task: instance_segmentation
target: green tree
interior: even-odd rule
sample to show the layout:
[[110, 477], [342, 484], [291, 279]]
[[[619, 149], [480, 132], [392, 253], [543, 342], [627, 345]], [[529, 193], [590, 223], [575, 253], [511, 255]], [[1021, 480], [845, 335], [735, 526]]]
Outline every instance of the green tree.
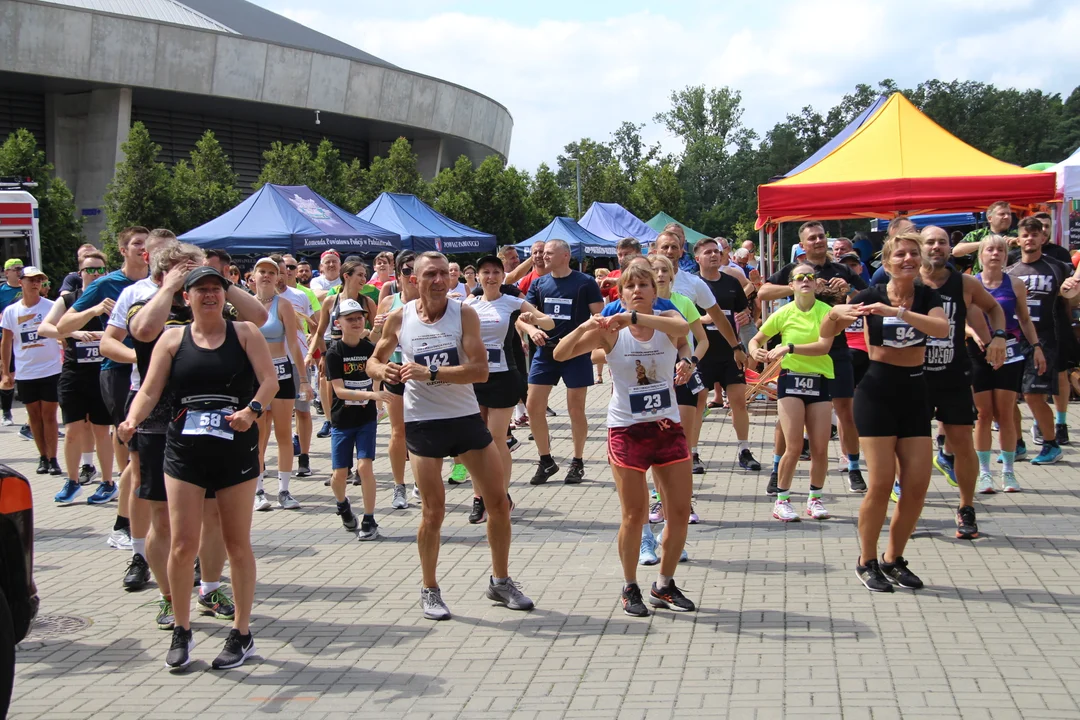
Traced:
[[123, 228], [134, 225], [141, 225], [152, 229], [158, 227], [170, 228], [173, 224], [174, 216], [171, 175], [165, 165], [157, 159], [162, 147], [152, 141], [146, 128], [140, 121], [132, 125], [127, 141], [121, 147], [125, 155], [124, 160], [117, 164], [115, 175], [108, 185], [104, 200], [106, 227], [102, 232], [103, 246], [113, 265], [122, 262], [116, 243], [116, 236]]
[[640, 170], [656, 159], [660, 153], [659, 144], [647, 149], [639, 131], [645, 128], [644, 123], [638, 125], [624, 121], [613, 134], [612, 150], [615, 156], [625, 170], [628, 179], [631, 184], [636, 183]]
[[171, 188], [175, 218], [172, 229], [178, 234], [186, 232], [215, 218], [239, 204], [242, 198], [237, 185], [237, 176], [214, 134], [207, 130], [190, 153], [190, 162], [181, 160], [173, 169]]
[[53, 176], [54, 167], [46, 162], [45, 153], [38, 148], [35, 137], [27, 129], [19, 129], [9, 135], [0, 148], [0, 175], [30, 178], [37, 183], [37, 187], [28, 190], [38, 202], [43, 271], [59, 285], [59, 281], [72, 268], [78, 246], [83, 242], [82, 219], [77, 213], [72, 193], [64, 181]]
[[344, 173], [348, 196], [347, 207], [354, 212], [358, 212], [376, 199], [381, 192], [413, 194], [424, 200], [429, 199], [430, 193], [427, 184], [419, 173], [417, 157], [407, 139], [400, 137], [391, 144], [386, 157], [374, 157], [369, 168], [361, 168], [355, 160]]
[[666, 212], [676, 218], [685, 217], [685, 204], [682, 190], [673, 159], [666, 159], [660, 163], [642, 165], [639, 169], [637, 179], [633, 183], [627, 208], [638, 217], [647, 220], [660, 212]]
[[287, 185], [306, 185], [312, 179], [314, 158], [310, 145], [305, 142], [286, 144], [275, 140], [269, 149], [263, 152], [263, 165], [253, 188], [257, 190], [266, 184]]
[[546, 163], [540, 163], [530, 185], [529, 203], [527, 210], [530, 215], [527, 222], [527, 237], [536, 233], [558, 216], [569, 216], [567, 194], [559, 185], [555, 175]]
[[433, 207], [439, 212], [459, 222], [472, 226], [477, 225], [476, 209], [473, 200], [475, 169], [467, 156], [461, 154], [453, 166], [442, 169], [430, 184], [429, 191]]
[[557, 161], [558, 170], [556, 174], [559, 186], [566, 191], [572, 207], [577, 208], [577, 169], [580, 161], [581, 197], [581, 214], [594, 202], [613, 202], [625, 205], [630, 195], [630, 181], [620, 164], [611, 145], [584, 138], [579, 141], [570, 143], [564, 147], [564, 154], [558, 156]]

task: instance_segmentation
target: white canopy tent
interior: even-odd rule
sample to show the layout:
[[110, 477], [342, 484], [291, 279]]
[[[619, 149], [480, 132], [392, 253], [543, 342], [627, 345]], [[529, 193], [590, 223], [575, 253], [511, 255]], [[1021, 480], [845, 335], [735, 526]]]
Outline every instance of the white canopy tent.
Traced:
[[1060, 211], [1056, 213], [1055, 224], [1056, 234], [1061, 240], [1061, 244], [1071, 250], [1080, 248], [1080, 148], [1069, 157], [1051, 168], [1056, 175], [1056, 190], [1063, 200], [1060, 207]]

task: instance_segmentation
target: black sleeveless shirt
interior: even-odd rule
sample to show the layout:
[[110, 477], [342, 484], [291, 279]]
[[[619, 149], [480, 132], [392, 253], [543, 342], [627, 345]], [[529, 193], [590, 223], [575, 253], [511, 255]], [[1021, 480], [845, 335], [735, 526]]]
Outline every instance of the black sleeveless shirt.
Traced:
[[967, 307], [964, 299], [963, 274], [951, 269], [949, 276], [937, 291], [941, 298], [942, 307], [950, 324], [949, 336], [942, 338], [927, 338], [924, 367], [928, 374], [927, 381], [966, 383], [965, 375], [970, 369], [970, 360], [965, 348], [966, 320]]
[[[926, 335], [901, 319], [867, 314], [865, 318], [867, 330], [867, 346], [891, 347], [896, 348], [926, 346]], [[933, 307], [942, 307], [941, 297], [937, 290], [926, 286], [916, 280], [911, 311], [921, 314], [927, 314]], [[881, 303], [891, 306], [887, 290], [887, 284], [878, 284], [858, 293], [852, 300], [853, 304], [864, 304]]]
[[[200, 409], [245, 408], [254, 396], [255, 388], [255, 374], [246, 352], [239, 341], [233, 322], [227, 321], [225, 339], [219, 348], [207, 349], [197, 346], [192, 337], [192, 325], [187, 325], [183, 331], [183, 337], [173, 359], [169, 385], [174, 407]], [[183, 422], [180, 416], [173, 421]]]
[[[85, 343], [80, 342], [69, 336], [65, 341], [65, 347], [62, 370], [63, 374], [73, 374], [81, 380], [98, 383], [97, 377], [104, 359], [100, 354], [100, 341]], [[102, 332], [105, 328], [102, 316], [98, 315], [90, 319], [80, 330], [91, 332]], [[64, 300], [66, 308], [70, 309], [84, 292], [81, 288], [74, 292], [62, 293], [60, 297]]]

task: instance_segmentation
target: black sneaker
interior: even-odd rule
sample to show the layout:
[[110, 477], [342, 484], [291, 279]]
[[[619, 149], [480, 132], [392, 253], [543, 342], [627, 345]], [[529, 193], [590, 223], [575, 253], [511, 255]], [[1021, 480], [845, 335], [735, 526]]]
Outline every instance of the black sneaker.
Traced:
[[298, 457], [298, 464], [296, 473], [296, 477], [308, 477], [312, 475], [312, 472], [310, 468], [309, 454], [300, 453]]
[[129, 591], [136, 591], [141, 590], [147, 585], [150, 580], [150, 570], [146, 560], [142, 555], [135, 553], [129, 563], [123, 582], [124, 588]]
[[539, 485], [544, 484], [559, 470], [559, 466], [553, 461], [548, 465], [544, 465], [542, 462], [538, 463], [537, 469], [530, 481], [530, 485]]
[[838, 427], [835, 425], [831, 425], [830, 440], [838, 440], [839, 436], [838, 435]]
[[354, 468], [348, 481], [354, 486], [362, 486], [362, 480], [358, 472]]
[[36, 470], [36, 474], [48, 474], [50, 471], [49, 462], [46, 457], [42, 456], [39, 460], [39, 463]]
[[885, 593], [894, 592], [894, 588], [884, 577], [876, 559], [871, 559], [864, 565], [857, 565], [856, 570], [857, 576], [867, 589], [873, 592]]
[[860, 469], [848, 470], [849, 490], [850, 493], [865, 493], [868, 491]]
[[810, 449], [809, 443], [808, 439], [804, 438], [803, 447], [799, 459], [801, 461], [807, 461], [811, 460]]
[[692, 453], [692, 474], [700, 475], [706, 473], [706, 469], [700, 458], [698, 453]]
[[256, 650], [250, 631], [246, 637], [242, 635], [234, 628], [229, 632], [222, 651], [211, 663], [212, 669], [229, 669], [241, 666], [247, 658], [252, 656]]
[[659, 607], [671, 609], [680, 612], [691, 612], [696, 610], [696, 606], [692, 601], [685, 597], [672, 580], [667, 587], [661, 590], [653, 583], [650, 594], [650, 603], [655, 607]]
[[973, 539], [979, 537], [975, 509], [971, 506], [962, 506], [958, 508], [956, 515], [956, 522], [957, 526], [956, 535], [956, 539]]
[[761, 466], [758, 460], [753, 455], [749, 448], [745, 448], [739, 452], [738, 462], [742, 469], [757, 472], [761, 471]]
[[648, 617], [650, 613], [644, 602], [642, 594], [638, 585], [634, 584], [624, 587], [621, 596], [621, 600], [623, 607], [624, 613], [629, 616], [638, 617]]
[[923, 587], [923, 582], [908, 569], [908, 563], [904, 560], [902, 556], [898, 556], [892, 563], [888, 563], [883, 560], [880, 564], [880, 569], [886, 580], [892, 584], [903, 588], [912, 589], [919, 589]]
[[195, 646], [193, 635], [191, 630], [176, 626], [173, 630], [173, 635], [171, 644], [166, 659], [166, 667], [172, 670], [178, 670], [186, 668], [189, 664], [191, 659], [190, 654]]
[[80, 485], [88, 485], [99, 475], [98, 471], [94, 465], [90, 464], [83, 464], [80, 469], [78, 481]]
[[51, 458], [49, 465], [49, 474], [55, 476], [62, 476], [64, 472], [59, 465], [57, 458]]
[[347, 501], [337, 504], [337, 513], [341, 518], [344, 529], [350, 532], [356, 532], [358, 529], [358, 519], [351, 510], [351, 506]]
[[323, 415], [325, 414], [320, 400], [315, 399], [313, 403], [317, 414], [319, 415]]
[[1060, 423], [1055, 425], [1055, 439], [1058, 445], [1068, 445], [1070, 442], [1067, 424]]
[[766, 494], [769, 496], [777, 496], [778, 492], [778, 471], [773, 471], [770, 475], [767, 487]]
[[201, 584], [201, 564], [200, 559], [196, 557], [194, 565], [194, 584], [193, 582], [194, 587], [199, 587]]
[[584, 479], [584, 465], [582, 460], [574, 459], [571, 463], [570, 467], [564, 479], [564, 484], [580, 484]]
[[482, 497], [473, 497], [472, 510], [468, 518], [468, 522], [471, 524], [478, 524], [486, 521], [487, 518], [485, 504]]
[[508, 448], [510, 452], [513, 452], [521, 446], [520, 441], [516, 439], [516, 437], [511, 434], [506, 439], [506, 443]]

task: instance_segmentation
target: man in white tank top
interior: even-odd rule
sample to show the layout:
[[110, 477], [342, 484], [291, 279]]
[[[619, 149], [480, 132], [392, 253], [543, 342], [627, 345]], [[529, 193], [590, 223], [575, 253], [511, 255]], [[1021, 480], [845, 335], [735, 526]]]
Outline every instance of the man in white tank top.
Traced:
[[[488, 510], [487, 537], [491, 553], [493, 573], [486, 592], [488, 598], [516, 610], [530, 610], [534, 605], [509, 578], [508, 561], [511, 536], [509, 501], [502, 483], [500, 456], [482, 419], [472, 386], [488, 379], [487, 351], [481, 338], [479, 316], [472, 308], [446, 298], [450, 282], [449, 262], [440, 252], [424, 252], [416, 257], [413, 275], [403, 280], [418, 285], [419, 298], [391, 312], [385, 320], [382, 335], [367, 368], [368, 376], [384, 382], [405, 384], [404, 405], [405, 436], [414, 477], [423, 499], [423, 515], [417, 538], [422, 568], [421, 606], [426, 619], [447, 620], [451, 614], [441, 597], [436, 576], [441, 527], [445, 513], [445, 490], [442, 480], [442, 464], [445, 457], [457, 456], [467, 469]], [[400, 344], [403, 363], [388, 362], [391, 354]]]

